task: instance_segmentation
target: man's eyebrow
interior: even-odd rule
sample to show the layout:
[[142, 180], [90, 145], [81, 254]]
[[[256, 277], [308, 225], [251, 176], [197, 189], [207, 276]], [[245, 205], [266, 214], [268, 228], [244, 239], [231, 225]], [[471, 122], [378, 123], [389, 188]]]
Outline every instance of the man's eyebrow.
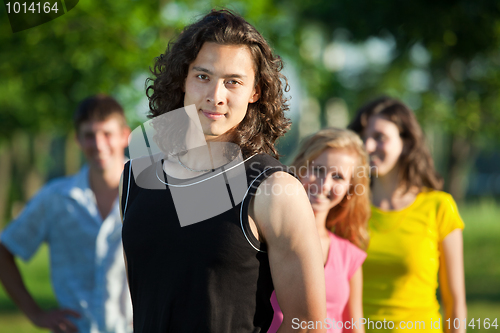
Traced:
[[[198, 66], [193, 66], [192, 70], [195, 71], [200, 71], [206, 73], [210, 75], [213, 75], [214, 73], [208, 69]], [[246, 78], [247, 76], [248, 75], [240, 74], [227, 74], [222, 77], [227, 78]]]
[[208, 74], [213, 75], [213, 72], [205, 68], [197, 66], [194, 66], [191, 70], [204, 72]]

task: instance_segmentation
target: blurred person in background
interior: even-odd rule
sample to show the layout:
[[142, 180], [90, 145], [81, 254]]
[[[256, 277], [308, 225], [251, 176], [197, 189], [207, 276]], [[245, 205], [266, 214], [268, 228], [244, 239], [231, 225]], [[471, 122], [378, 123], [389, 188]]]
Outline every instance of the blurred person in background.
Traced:
[[[364, 325], [368, 331], [387, 332], [405, 328], [431, 332], [448, 331], [447, 319], [451, 319], [451, 332], [465, 332], [464, 324], [457, 330], [452, 329], [455, 317], [463, 320], [466, 316], [462, 231], [464, 225], [452, 196], [442, 191], [442, 180], [435, 170], [431, 154], [426, 146], [423, 133], [413, 112], [402, 102], [384, 96], [361, 107], [349, 127], [362, 137], [370, 157], [372, 193], [372, 214], [369, 222], [370, 240], [366, 261], [363, 266], [364, 274], [363, 303], [365, 317], [373, 321], [393, 321], [393, 326], [389, 323]], [[445, 319], [441, 319], [436, 292], [438, 285], [438, 274]]]
[[[76, 139], [86, 158], [88, 164], [73, 176], [56, 179], [48, 183], [29, 202], [20, 215], [5, 228], [0, 236], [0, 279], [11, 298], [34, 325], [57, 332], [75, 332], [88, 333], [110, 332], [121, 333], [132, 332], [132, 313], [130, 297], [127, 285], [121, 238], [122, 227], [117, 199], [120, 176], [125, 161], [124, 154], [130, 131], [127, 125], [123, 110], [119, 103], [111, 97], [100, 94], [86, 99], [79, 104], [74, 116]], [[49, 245], [51, 277], [53, 289], [60, 308], [53, 310], [41, 309], [25, 286], [14, 256], [28, 261], [44, 241]]]
[[[346, 328], [358, 333], [363, 333], [364, 329], [359, 320], [363, 317], [362, 304], [362, 283], [363, 275], [361, 266], [366, 257], [365, 251], [368, 244], [367, 222], [370, 214], [368, 162], [368, 156], [361, 140], [354, 132], [344, 129], [326, 128], [307, 138], [301, 145], [297, 155], [292, 163], [292, 168], [298, 176], [308, 195], [314, 214], [323, 254], [323, 261], [325, 272], [328, 332], [341, 332], [343, 327], [336, 327], [338, 321], [349, 322], [357, 321], [357, 325], [352, 328], [350, 323]], [[269, 332], [275, 333], [284, 319], [274, 292], [271, 299], [275, 313]]]

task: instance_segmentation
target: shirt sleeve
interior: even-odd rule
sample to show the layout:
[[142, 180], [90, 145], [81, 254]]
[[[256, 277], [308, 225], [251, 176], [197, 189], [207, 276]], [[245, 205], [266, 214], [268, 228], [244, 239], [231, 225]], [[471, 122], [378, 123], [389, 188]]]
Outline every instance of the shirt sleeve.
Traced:
[[43, 188], [38, 194], [29, 201], [19, 216], [10, 223], [3, 231], [0, 235], [0, 241], [13, 255], [21, 257], [24, 261], [28, 261], [38, 249], [42, 242], [46, 240], [48, 229], [48, 223], [50, 220], [47, 209], [47, 202], [50, 198], [50, 194], [47, 188]]
[[348, 272], [348, 279], [349, 281], [352, 277], [361, 266], [365, 260], [367, 255], [367, 253], [351, 243], [349, 243], [349, 247], [348, 251], [350, 256], [350, 264]]
[[464, 229], [464, 223], [461, 217], [460, 217], [456, 203], [451, 195], [447, 193], [443, 193], [443, 196], [440, 202], [437, 214], [437, 224], [439, 236], [439, 241], [441, 241], [451, 232], [456, 229]]

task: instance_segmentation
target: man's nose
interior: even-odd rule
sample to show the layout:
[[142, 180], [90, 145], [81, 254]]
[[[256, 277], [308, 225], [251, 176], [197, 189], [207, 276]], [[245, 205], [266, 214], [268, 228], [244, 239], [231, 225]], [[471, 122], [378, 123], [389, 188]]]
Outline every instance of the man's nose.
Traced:
[[217, 106], [221, 106], [225, 104], [226, 102], [226, 88], [223, 81], [215, 81], [211, 86], [207, 94], [206, 101], [211, 105]]
[[98, 133], [96, 134], [95, 134], [93, 142], [97, 150], [100, 150], [104, 148], [106, 144], [106, 138], [104, 134]]

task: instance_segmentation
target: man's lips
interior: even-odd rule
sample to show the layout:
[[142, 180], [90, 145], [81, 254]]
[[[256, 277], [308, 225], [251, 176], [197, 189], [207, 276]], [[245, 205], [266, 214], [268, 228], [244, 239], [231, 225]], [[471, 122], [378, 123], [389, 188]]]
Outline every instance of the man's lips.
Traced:
[[206, 116], [204, 117], [206, 117], [210, 119], [215, 119], [213, 120], [221, 119], [225, 117], [225, 114], [203, 110], [200, 111]]

